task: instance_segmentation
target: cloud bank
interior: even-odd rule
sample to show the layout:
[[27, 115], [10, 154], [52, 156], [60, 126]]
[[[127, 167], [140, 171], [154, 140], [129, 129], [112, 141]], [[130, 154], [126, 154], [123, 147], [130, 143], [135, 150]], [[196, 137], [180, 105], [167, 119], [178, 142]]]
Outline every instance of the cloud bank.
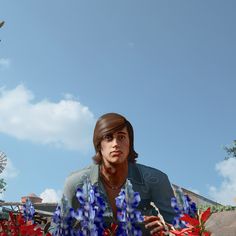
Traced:
[[40, 198], [44, 199], [41, 201], [44, 203], [59, 203], [61, 199], [62, 192], [59, 190], [57, 191], [53, 189], [48, 188], [46, 189], [40, 194]]
[[35, 103], [33, 102], [34, 98], [33, 93], [22, 85], [18, 85], [15, 89], [9, 90], [2, 88], [0, 90], [0, 132], [11, 136], [21, 140], [26, 140], [37, 143], [46, 144], [51, 144], [59, 147], [63, 147], [68, 149], [86, 151], [91, 143], [92, 132], [95, 121], [93, 113], [87, 107], [82, 105], [79, 101], [73, 99], [68, 96], [56, 103], [45, 100]]
[[236, 158], [231, 158], [218, 163], [217, 163], [215, 168], [219, 175], [223, 177], [223, 180], [220, 186], [221, 187], [210, 186], [210, 193], [209, 193], [212, 198], [213, 199], [218, 202], [227, 205], [236, 205]]

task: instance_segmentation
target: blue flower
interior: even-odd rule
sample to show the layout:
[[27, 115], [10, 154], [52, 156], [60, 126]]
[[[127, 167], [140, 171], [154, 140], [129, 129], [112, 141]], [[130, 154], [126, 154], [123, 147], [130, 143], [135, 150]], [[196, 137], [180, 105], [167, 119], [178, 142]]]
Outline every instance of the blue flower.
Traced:
[[197, 213], [197, 208], [195, 203], [193, 202], [192, 201], [188, 195], [184, 194], [181, 188], [180, 188], [176, 190], [176, 197], [173, 197], [171, 200], [171, 205], [174, 210], [176, 213], [176, 215], [173, 220], [172, 224], [177, 228], [185, 228], [186, 226], [185, 222], [180, 220], [180, 219], [184, 214], [188, 214], [191, 217], [195, 217]]
[[32, 203], [28, 197], [26, 200], [26, 202], [27, 203], [23, 204], [23, 214], [25, 221], [29, 221], [34, 219], [33, 218], [35, 212], [34, 205], [33, 207]]
[[76, 194], [76, 196], [79, 202], [80, 206], [76, 213], [75, 218], [79, 221], [80, 225], [80, 235], [84, 235], [84, 236], [88, 235], [91, 236], [102, 235], [103, 229], [104, 231], [103, 220], [103, 214], [105, 210], [105, 203], [98, 192], [96, 187], [91, 185], [90, 180], [86, 179], [82, 188], [78, 188]]
[[139, 194], [138, 192], [134, 192], [132, 188], [132, 185], [129, 180], [127, 180], [125, 186], [125, 188], [121, 190], [117, 198], [116, 199], [116, 205], [118, 209], [117, 212], [117, 218], [120, 223], [119, 224], [117, 235], [125, 236], [126, 235], [142, 235], [142, 233], [140, 229], [137, 225], [137, 223], [143, 222], [143, 216], [142, 216], [140, 211], [136, 210], [137, 207], [141, 199]]
[[74, 229], [73, 228], [73, 223], [75, 219], [75, 213], [73, 209], [69, 207], [68, 202], [64, 196], [63, 196], [61, 201], [61, 205], [58, 205], [55, 211], [53, 216], [52, 221], [54, 224], [53, 226], [52, 224], [53, 231], [52, 235], [55, 236], [75, 236], [79, 235], [77, 231]]

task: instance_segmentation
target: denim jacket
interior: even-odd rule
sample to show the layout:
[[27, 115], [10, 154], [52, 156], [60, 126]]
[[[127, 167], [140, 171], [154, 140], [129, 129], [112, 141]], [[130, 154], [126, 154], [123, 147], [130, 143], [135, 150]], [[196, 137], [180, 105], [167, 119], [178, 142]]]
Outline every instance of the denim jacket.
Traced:
[[[128, 178], [131, 182], [135, 192], [139, 192], [141, 200], [138, 206], [138, 210], [140, 210], [143, 215], [156, 215], [156, 211], [150, 204], [150, 202], [154, 202], [154, 203], [159, 209], [166, 222], [171, 223], [175, 214], [173, 209], [171, 206], [171, 199], [174, 195], [173, 190], [169, 181], [168, 176], [164, 173], [157, 169], [140, 164], [135, 163], [129, 163], [128, 170]], [[88, 178], [91, 182], [92, 185], [97, 186], [100, 193], [103, 198], [107, 204], [106, 210], [104, 216], [105, 222], [109, 224], [113, 221], [113, 213], [108, 201], [107, 195], [99, 176], [99, 165], [94, 164], [77, 172], [73, 172], [66, 180], [64, 190], [64, 196], [68, 199], [70, 206], [76, 209], [79, 207], [79, 204], [75, 194], [78, 187], [82, 187], [85, 179]], [[146, 233], [142, 235], [150, 235]], [[144, 231], [144, 227], [142, 227]]]

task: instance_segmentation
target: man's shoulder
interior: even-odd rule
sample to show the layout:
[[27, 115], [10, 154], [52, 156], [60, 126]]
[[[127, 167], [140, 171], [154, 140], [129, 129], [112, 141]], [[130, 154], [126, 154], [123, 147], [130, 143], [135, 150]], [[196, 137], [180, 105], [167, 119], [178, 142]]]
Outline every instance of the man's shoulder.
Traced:
[[72, 172], [66, 179], [64, 184], [64, 188], [63, 192], [64, 196], [68, 199], [70, 205], [72, 206], [72, 202], [76, 192], [76, 191], [79, 186], [80, 188], [83, 186], [85, 179], [90, 177], [90, 174], [94, 166], [95, 165], [91, 165], [89, 166], [84, 168], [80, 170]]
[[160, 176], [167, 176], [166, 173], [165, 173], [162, 171], [156, 168], [142, 164], [138, 163], [135, 163], [136, 167], [143, 173], [153, 173]]
[[78, 182], [78, 178], [79, 180], [82, 176], [86, 176], [89, 175], [90, 172], [94, 165], [92, 165], [94, 164], [90, 165], [81, 169], [71, 172], [68, 176], [67, 179], [72, 179], [76, 178]]
[[65, 181], [65, 185], [69, 185], [74, 187], [74, 188], [82, 184], [83, 184], [84, 180], [87, 178], [89, 178], [91, 171], [94, 166], [95, 165], [90, 165], [84, 168], [73, 172], [67, 177]]
[[[138, 169], [139, 174], [140, 172], [139, 176], [143, 176], [141, 178], [143, 182], [155, 188], [157, 188], [157, 186], [161, 188], [163, 188], [164, 185], [169, 186], [170, 184], [169, 179], [167, 174], [160, 170], [153, 167], [142, 164], [140, 164], [136, 163], [134, 168]], [[135, 175], [138, 176], [137, 174]], [[135, 172], [137, 173], [137, 171]]]

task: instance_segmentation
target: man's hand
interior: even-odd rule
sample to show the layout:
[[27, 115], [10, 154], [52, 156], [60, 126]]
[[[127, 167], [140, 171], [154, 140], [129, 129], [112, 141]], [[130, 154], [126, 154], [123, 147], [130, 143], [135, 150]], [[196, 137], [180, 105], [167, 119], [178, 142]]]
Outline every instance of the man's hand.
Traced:
[[[168, 235], [168, 230], [166, 231], [166, 228], [164, 224], [163, 226], [163, 224], [158, 216], [144, 216], [144, 220], [145, 228], [149, 229], [152, 236], [153, 235], [158, 235], [156, 236], [163, 235]], [[165, 230], [166, 232], [167, 234], [165, 234]]]

